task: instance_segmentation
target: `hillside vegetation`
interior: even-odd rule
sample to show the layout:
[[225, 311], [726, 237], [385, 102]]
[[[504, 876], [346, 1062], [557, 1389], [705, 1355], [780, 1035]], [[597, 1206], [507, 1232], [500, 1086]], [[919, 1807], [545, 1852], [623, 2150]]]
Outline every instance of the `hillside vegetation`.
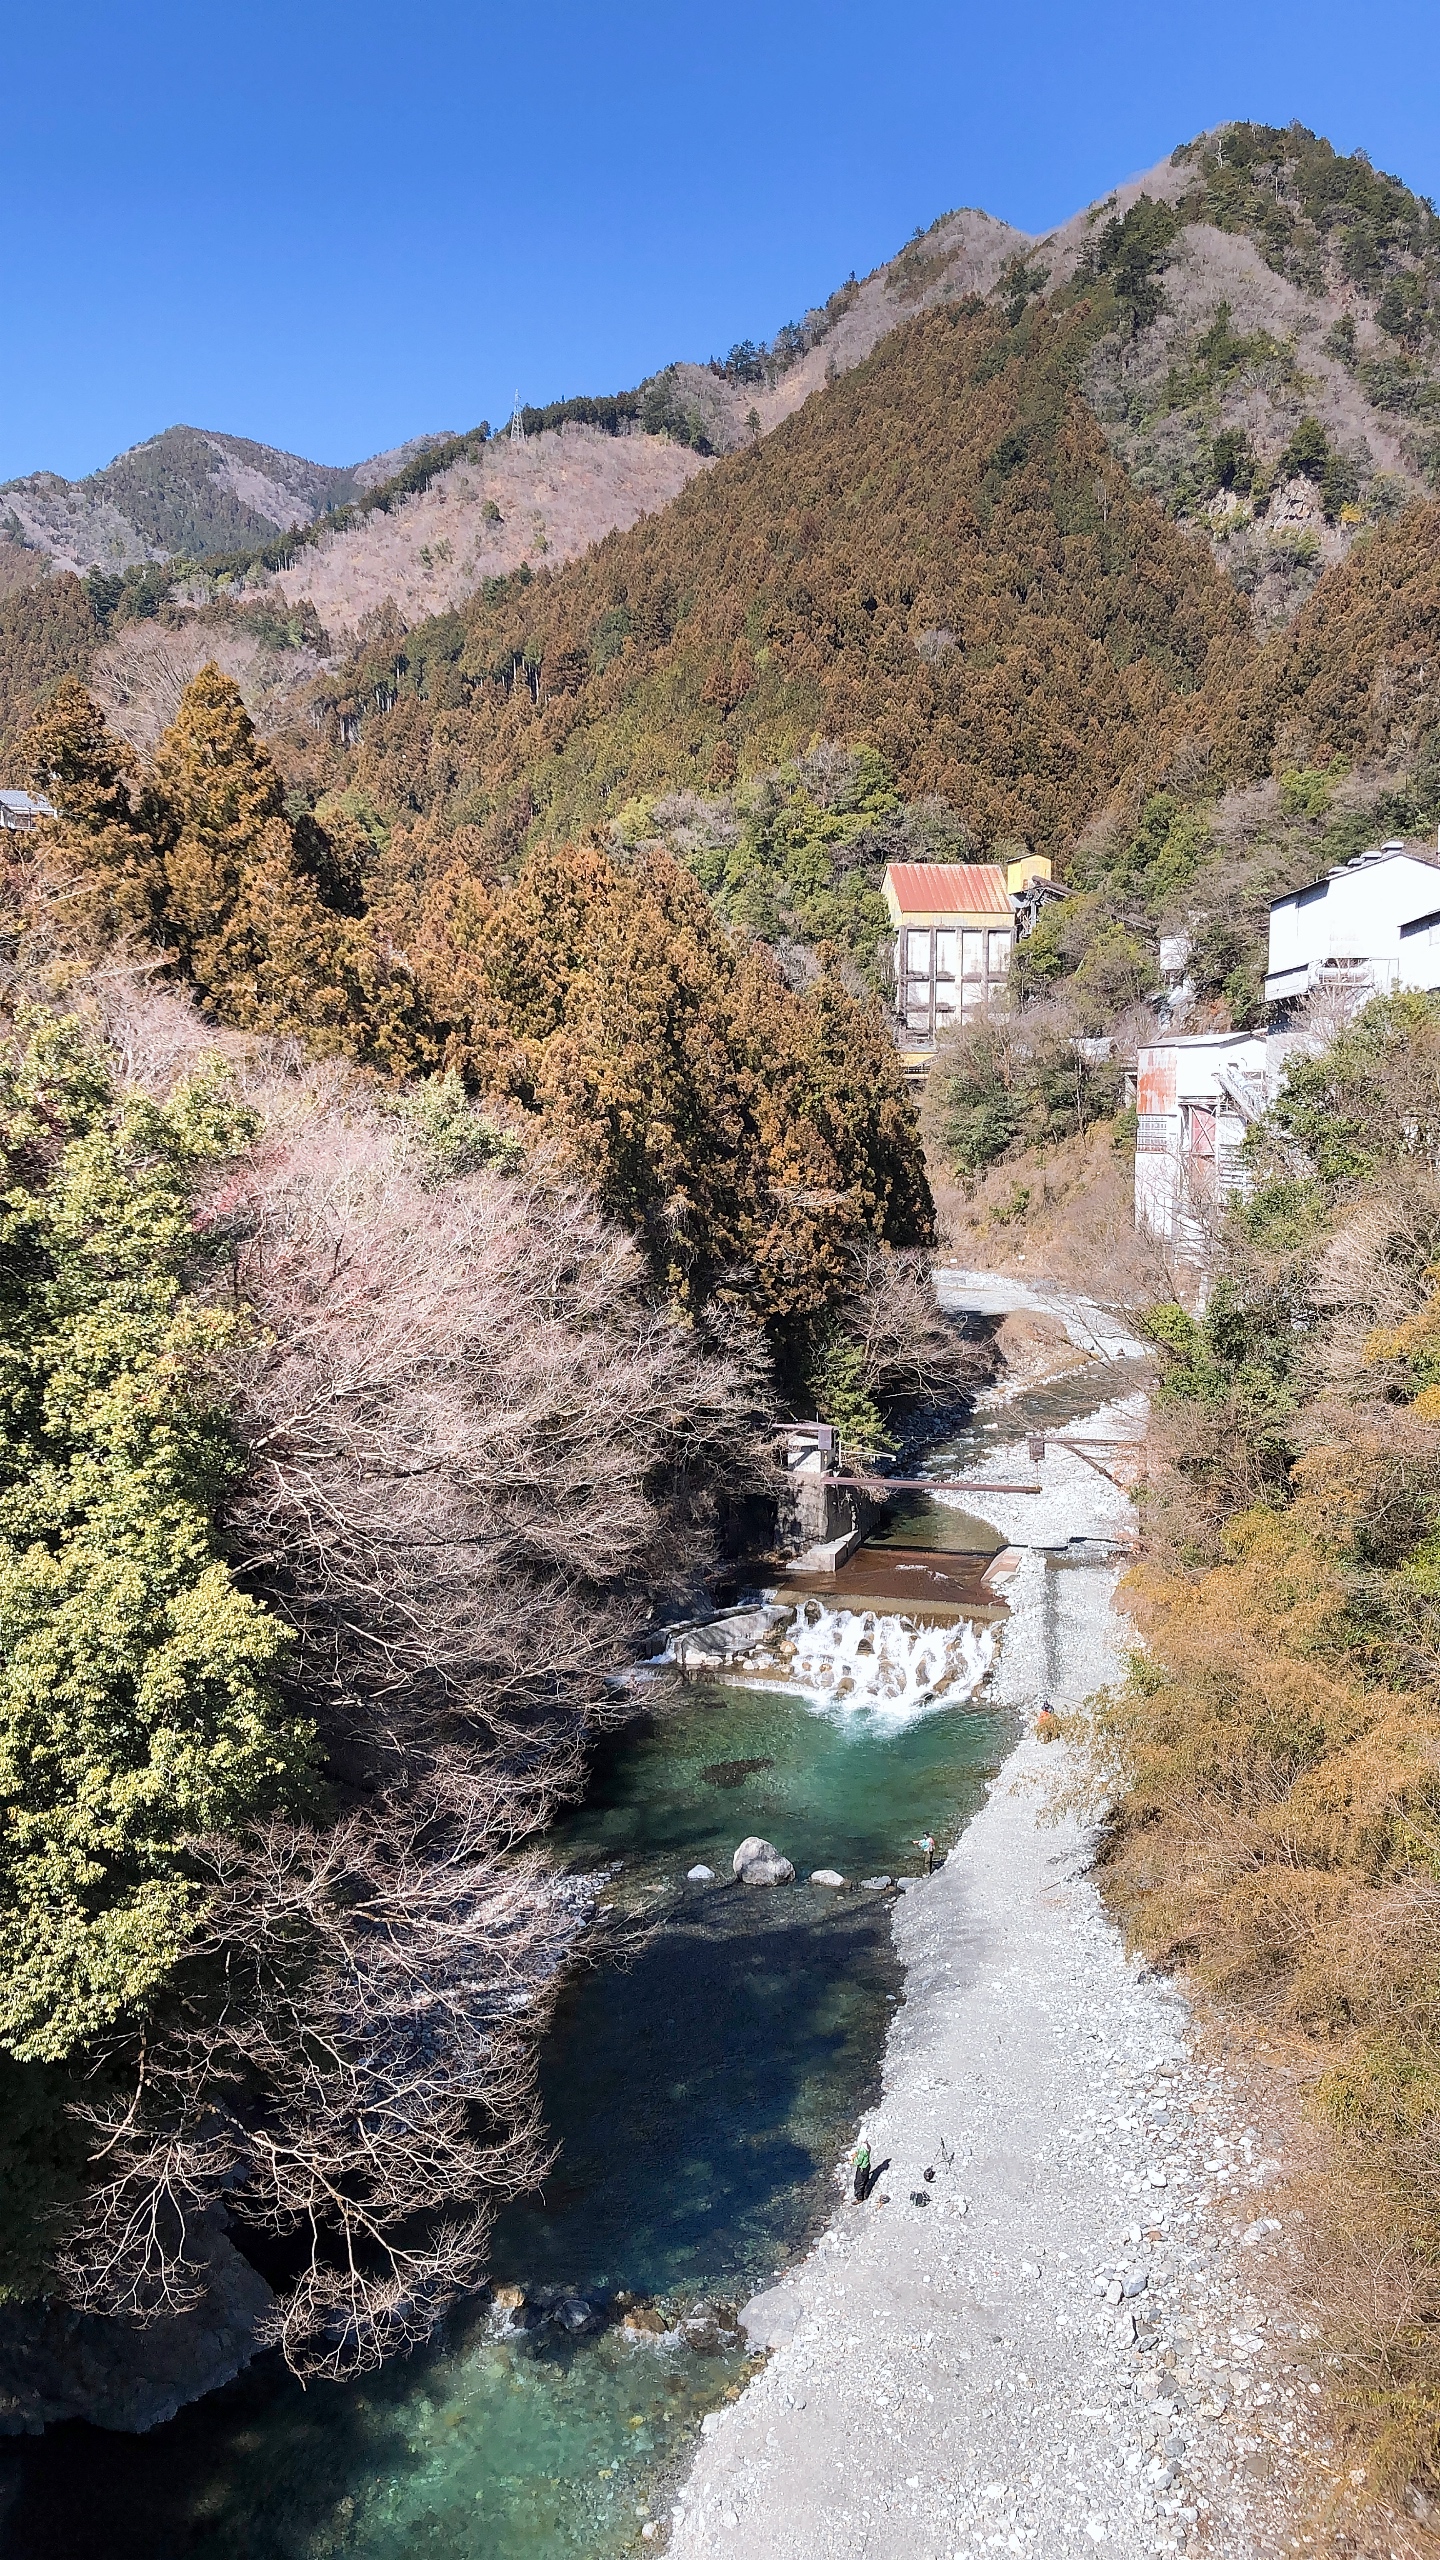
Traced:
[[102, 469], [75, 483], [43, 470], [0, 485], [0, 521], [9, 533], [71, 569], [112, 571], [177, 554], [198, 558], [271, 539], [358, 494], [363, 467], [328, 467], [231, 435], [176, 426], [127, 451]]
[[[918, 1125], [882, 1010], [885, 861], [1049, 853], [1065, 889], [1017, 951], [1009, 1008], [942, 1041], [924, 1108], [960, 1228], [1018, 1259], [1079, 1203], [1098, 1261], [1133, 1302], [1154, 1275], [1115, 1239], [1131, 1163], [1123, 1055], [1163, 1017], [1161, 940], [1184, 941], [1191, 1026], [1256, 1020], [1267, 899], [1372, 842], [1440, 819], [1440, 522], [1427, 437], [1440, 253], [1428, 207], [1300, 130], [1231, 126], [1040, 244], [956, 215], [772, 342], [536, 416], [526, 447], [434, 440], [347, 492], [171, 441], [93, 499], [91, 531], [124, 496], [137, 549], [0, 595], [3, 777], [45, 793], [58, 817], [1, 845], [7, 1397], [3, 1401], [0, 1943], [0, 2281], [141, 2315], [185, 2300], [213, 2209], [286, 2244], [277, 2333], [301, 2370], [353, 2370], [423, 2332], [482, 2265], [491, 2202], [541, 2171], [532, 2056], [558, 1965], [589, 1911], [524, 1848], [579, 1777], [606, 1683], [647, 1614], [702, 1576], [777, 1412], [817, 1414], [872, 1449], [898, 1409], [966, 1374], [931, 1302], [935, 1215]], [[1391, 2477], [1440, 2491], [1435, 2319], [1433, 1892], [1439, 1106], [1433, 1007], [1373, 1008], [1275, 1107], [1204, 1318], [1165, 1303], [1149, 1319], [1167, 1368], [1135, 1606], [1151, 1649], [1095, 1726], [1117, 1903], [1142, 1941], [1322, 2056], [1321, 2103], [1364, 2209], [1336, 2241], [1338, 2336]], [[1403, 2310], [1388, 2326], [1356, 2271], [1388, 2228]]]
[[300, 2372], [349, 2373], [422, 2336], [482, 2271], [493, 2204], [544, 2173], [533, 2056], [563, 1962], [594, 1898], [521, 1849], [577, 1787], [611, 1676], [659, 1605], [693, 1590], [763, 1471], [763, 1426], [792, 1398], [874, 1447], [892, 1410], [958, 1386], [974, 1359], [937, 1318], [924, 1253], [934, 1227], [917, 1130], [883, 1021], [824, 972], [797, 994], [761, 943], [733, 939], [692, 873], [661, 850], [622, 864], [595, 848], [557, 849], [500, 892], [458, 861], [418, 894], [401, 866], [367, 880], [373, 844], [354, 818], [294, 808], [229, 679], [208, 667], [145, 768], [75, 682], [60, 686], [25, 739], [22, 768], [60, 812], [32, 835], [2, 837], [5, 977], [0, 1049], [6, 1388], [0, 1451], [0, 1798], [6, 1815], [0, 1873], [0, 2290], [145, 2319], [201, 2302], [217, 2213], [283, 2244], [273, 2333]]
[[960, 807], [982, 842], [1004, 833], [1062, 845], [1127, 769], [1170, 706], [1204, 681], [1214, 653], [1245, 648], [1245, 612], [1204, 551], [1180, 538], [1116, 468], [1078, 390], [1077, 366], [1099, 323], [1094, 306], [1026, 314], [1014, 328], [975, 302], [922, 315], [755, 448], [719, 463], [668, 508], [561, 573], [484, 594], [449, 623], [371, 645], [323, 695], [333, 753], [315, 764], [317, 781], [351, 780], [383, 812], [488, 824], [498, 845], [517, 851], [531, 825], [561, 834], [655, 788], [702, 788], [784, 760], [819, 735], [877, 746], [907, 797], [939, 792]]
[[1320, 1056], [1300, 1062], [1252, 1145], [1258, 1188], [1232, 1219], [1204, 1317], [1161, 1304], [1148, 1319], [1164, 1363], [1143, 1502], [1145, 1557], [1125, 1596], [1145, 1641], [1122, 1688], [1099, 1704], [1095, 1773], [1113, 1802], [1104, 1869], [1109, 1895], [1142, 1946], [1252, 2020], [1308, 2082], [1328, 2141], [1303, 2206], [1312, 2283], [1327, 2309], [1342, 2411], [1361, 2459], [1350, 2480], [1424, 2522], [1440, 2489], [1440, 2361], [1436, 2348], [1440, 2214], [1434, 2173], [1440, 2075], [1433, 1923], [1440, 1850], [1440, 1355], [1440, 1005], [1420, 995], [1377, 1000]]

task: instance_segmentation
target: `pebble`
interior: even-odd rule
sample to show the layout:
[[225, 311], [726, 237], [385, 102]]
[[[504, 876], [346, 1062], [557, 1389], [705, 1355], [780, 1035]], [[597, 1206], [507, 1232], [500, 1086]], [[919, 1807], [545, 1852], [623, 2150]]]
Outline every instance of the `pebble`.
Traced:
[[[1228, 2560], [1269, 2560], [1288, 2551], [1303, 2480], [1322, 2480], [1327, 2441], [1307, 2397], [1306, 2339], [1271, 2270], [1281, 2219], [1256, 2209], [1278, 2166], [1247, 2126], [1248, 2101], [1226, 2073], [1196, 2057], [1185, 2004], [1165, 1980], [1128, 1961], [1083, 1864], [1046, 1830], [1026, 1853], [1032, 1794], [1002, 1781], [950, 1868], [895, 1914], [907, 1994], [891, 2025], [882, 2102], [859, 2129], [877, 2156], [893, 2153], [896, 2200], [924, 2195], [932, 2210], [843, 2218], [777, 2286], [771, 2360], [700, 2454], [693, 2479], [710, 2524], [689, 2504], [671, 2536], [679, 2560], [718, 2544], [724, 2510], [738, 2514], [746, 2560], [948, 2560], [994, 2550], [1053, 2560], [1093, 2547], [1118, 2560], [1205, 2548]], [[984, 1909], [964, 1897], [965, 1864], [990, 1831]]]
[[[895, 1901], [893, 1920], [907, 1988], [889, 2028], [881, 2098], [857, 2128], [905, 2198], [932, 2167], [931, 2210], [857, 2215], [847, 2202], [808, 2255], [773, 2287], [769, 2361], [701, 2446], [670, 2537], [678, 2560], [733, 2547], [721, 2521], [735, 2513], [744, 2560], [958, 2560], [991, 2551], [1062, 2560], [1094, 2545], [1110, 2560], [1203, 2550], [1221, 2560], [1273, 2560], [1292, 2551], [1302, 2515], [1335, 2476], [1318, 2404], [1318, 2348], [1281, 2279], [1285, 2234], [1261, 2193], [1278, 2175], [1243, 2085], [1197, 2050], [1187, 2004], [1172, 1982], [1130, 1959], [1101, 1901], [1079, 1824], [1036, 1820], [1060, 1746], [1024, 1741], [927, 1892]], [[1008, 1588], [1013, 1608], [997, 1677], [998, 1701], [1024, 1710], [1045, 1693], [1074, 1706], [1112, 1677], [1132, 1631], [1114, 1619], [1101, 1537], [1128, 1533], [1128, 1498], [1058, 1446], [1046, 1456], [1046, 1501], [986, 1501], [987, 1516], [1016, 1541], [1072, 1538], [1064, 1572], [1028, 1553]], [[1120, 1403], [1087, 1419], [1087, 1434], [1134, 1427], [1137, 1408]]]

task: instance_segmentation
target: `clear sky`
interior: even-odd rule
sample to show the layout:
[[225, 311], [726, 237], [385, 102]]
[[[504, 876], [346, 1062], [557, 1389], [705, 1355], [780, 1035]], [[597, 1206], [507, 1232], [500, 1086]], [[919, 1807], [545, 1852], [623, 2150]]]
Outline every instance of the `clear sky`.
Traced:
[[14, 8], [5, 35], [0, 476], [44, 466], [76, 477], [172, 422], [221, 427], [332, 462], [352, 461], [424, 430], [501, 420], [517, 387], [527, 401], [626, 387], [678, 354], [704, 360], [742, 336], [765, 337], [953, 205], [974, 204], [1038, 232], [1207, 126], [1233, 116], [1302, 121], [1430, 194], [1440, 191], [1440, 13], [1435, 0], [1301, 1], [1067, 0], [797, 0], [486, 0], [387, 0], [71, 0], [69, 7]]

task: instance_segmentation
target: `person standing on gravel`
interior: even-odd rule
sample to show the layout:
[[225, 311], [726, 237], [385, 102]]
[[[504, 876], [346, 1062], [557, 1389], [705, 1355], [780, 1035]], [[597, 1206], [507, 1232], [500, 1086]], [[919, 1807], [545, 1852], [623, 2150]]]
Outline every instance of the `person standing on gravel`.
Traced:
[[910, 1843], [925, 1853], [927, 1876], [933, 1875], [933, 1871], [936, 1842], [934, 1836], [927, 1832]]

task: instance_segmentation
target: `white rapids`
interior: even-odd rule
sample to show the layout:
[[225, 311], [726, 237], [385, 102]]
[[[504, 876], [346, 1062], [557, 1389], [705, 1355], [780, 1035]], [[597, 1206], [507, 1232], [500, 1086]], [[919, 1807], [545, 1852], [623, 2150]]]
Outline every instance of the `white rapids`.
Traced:
[[897, 1730], [929, 1712], [964, 1703], [977, 1690], [996, 1660], [996, 1638], [993, 1626], [965, 1621], [946, 1626], [919, 1624], [907, 1617], [866, 1610], [833, 1609], [814, 1599], [804, 1602], [789, 1633], [796, 1652], [786, 1667], [785, 1686], [793, 1686], [811, 1707], [822, 1712], [864, 1710]]

